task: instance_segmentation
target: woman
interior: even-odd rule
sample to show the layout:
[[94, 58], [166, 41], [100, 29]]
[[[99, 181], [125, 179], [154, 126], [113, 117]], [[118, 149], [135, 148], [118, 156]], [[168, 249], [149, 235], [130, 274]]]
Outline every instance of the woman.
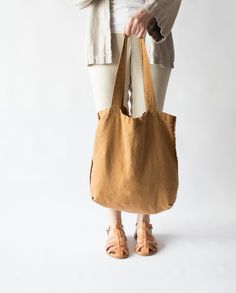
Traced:
[[[86, 62], [95, 99], [96, 110], [98, 114], [100, 110], [111, 107], [111, 103], [113, 87], [124, 35], [128, 35], [126, 65], [124, 101], [124, 106], [128, 109], [133, 117], [140, 117], [145, 110], [146, 112], [142, 78], [140, 52], [138, 39], [142, 37], [144, 38], [152, 74], [154, 90], [156, 99], [157, 107], [159, 111], [163, 111], [164, 101], [171, 70], [174, 66], [174, 50], [172, 34], [171, 30], [178, 12], [181, 0], [73, 0], [69, 0], [80, 9], [88, 7], [89, 11], [88, 20], [86, 50], [87, 48], [87, 58]], [[105, 247], [107, 255], [117, 258], [127, 258], [129, 254], [127, 239], [122, 222], [121, 211], [117, 210], [109, 209], [109, 218], [110, 222], [107, 231], [108, 236]], [[134, 236], [137, 242], [135, 248], [137, 253], [144, 256], [153, 254], [157, 252], [157, 242], [152, 233], [153, 226], [150, 222], [150, 215], [146, 214], [138, 214], [137, 217]]]

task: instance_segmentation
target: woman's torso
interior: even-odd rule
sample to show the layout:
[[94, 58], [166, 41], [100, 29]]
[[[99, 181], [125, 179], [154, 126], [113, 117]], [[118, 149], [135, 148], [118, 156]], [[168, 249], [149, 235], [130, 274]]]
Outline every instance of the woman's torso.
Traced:
[[[93, 1], [93, 4], [88, 6], [88, 13], [86, 38], [85, 47], [86, 53], [85, 64], [89, 66], [93, 64], [111, 64], [114, 62], [112, 53], [111, 38], [111, 17], [110, 0], [100, 0], [98, 1]], [[145, 42], [148, 56], [150, 64], [159, 64], [164, 67], [170, 68], [174, 68], [174, 60], [175, 56], [173, 39], [171, 31], [164, 42], [159, 43], [155, 43], [152, 37], [147, 33], [145, 35]], [[176, 0], [164, 0], [168, 2], [166, 3], [171, 3]], [[145, 3], [149, 2], [155, 0], [145, 0]], [[169, 11], [165, 11], [166, 14]], [[171, 14], [173, 19], [173, 12], [172, 14]]]
[[129, 17], [133, 15], [136, 11], [142, 7], [145, 2], [145, 0], [110, 0], [111, 23], [111, 32], [115, 32], [118, 33], [123, 32], [125, 24], [127, 23]]

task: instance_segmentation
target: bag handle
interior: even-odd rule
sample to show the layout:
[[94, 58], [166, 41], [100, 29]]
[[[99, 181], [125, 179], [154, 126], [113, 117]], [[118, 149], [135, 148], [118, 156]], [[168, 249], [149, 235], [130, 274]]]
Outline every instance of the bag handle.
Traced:
[[[151, 73], [150, 66], [145, 45], [143, 36], [138, 40], [139, 42], [140, 52], [143, 81], [145, 102], [147, 110], [152, 112], [157, 110], [155, 97], [154, 93]], [[119, 59], [118, 66], [115, 78], [115, 81], [113, 89], [112, 101], [111, 108], [115, 111], [119, 111], [123, 104], [124, 93], [125, 77], [126, 56], [127, 50], [127, 41], [129, 36], [125, 34], [124, 37], [121, 53]]]

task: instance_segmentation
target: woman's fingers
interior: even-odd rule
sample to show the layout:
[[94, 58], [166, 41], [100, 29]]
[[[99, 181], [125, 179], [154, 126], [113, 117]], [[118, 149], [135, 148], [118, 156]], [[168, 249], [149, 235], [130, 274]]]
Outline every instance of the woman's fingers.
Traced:
[[153, 16], [149, 11], [142, 9], [140, 10], [139, 10], [132, 16], [128, 19], [128, 21], [125, 26], [124, 29], [123, 35], [125, 34], [129, 36], [132, 35], [134, 35], [138, 37], [138, 38], [143, 37], [144, 34], [150, 21], [153, 17]]

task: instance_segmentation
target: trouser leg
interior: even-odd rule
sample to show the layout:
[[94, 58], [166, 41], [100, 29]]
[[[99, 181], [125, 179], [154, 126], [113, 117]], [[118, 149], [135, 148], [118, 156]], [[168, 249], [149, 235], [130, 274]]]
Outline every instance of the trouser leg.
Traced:
[[[106, 108], [110, 108], [112, 100], [112, 96], [115, 79], [119, 58], [121, 52], [123, 41], [123, 37], [121, 33], [112, 33], [112, 38], [111, 40], [112, 44], [112, 48], [113, 64], [96, 64], [88, 65], [87, 67], [90, 79], [95, 106], [97, 113], [101, 110]], [[128, 104], [129, 98], [128, 92], [130, 81], [130, 47], [129, 45], [130, 41], [128, 37], [126, 61], [126, 67], [124, 95], [124, 100], [123, 104], [128, 108]]]

